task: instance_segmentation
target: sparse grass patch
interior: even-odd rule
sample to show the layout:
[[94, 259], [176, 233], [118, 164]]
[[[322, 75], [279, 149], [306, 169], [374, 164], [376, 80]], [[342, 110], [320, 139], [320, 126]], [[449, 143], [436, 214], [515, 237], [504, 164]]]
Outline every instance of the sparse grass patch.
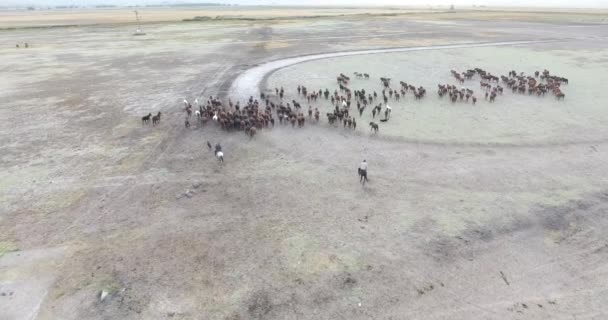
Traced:
[[7, 253], [19, 251], [19, 248], [13, 243], [4, 241], [0, 241], [0, 257]]

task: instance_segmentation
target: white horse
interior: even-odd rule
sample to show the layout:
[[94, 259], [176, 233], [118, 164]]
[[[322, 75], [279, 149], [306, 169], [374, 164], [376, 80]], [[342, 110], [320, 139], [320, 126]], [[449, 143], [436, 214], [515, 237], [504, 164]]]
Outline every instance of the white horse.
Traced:
[[222, 151], [218, 151], [216, 154], [216, 157], [219, 162], [222, 163], [224, 162], [224, 155]]
[[217, 111], [216, 113], [215, 111], [213, 118], [212, 118], [216, 123], [218, 120]]

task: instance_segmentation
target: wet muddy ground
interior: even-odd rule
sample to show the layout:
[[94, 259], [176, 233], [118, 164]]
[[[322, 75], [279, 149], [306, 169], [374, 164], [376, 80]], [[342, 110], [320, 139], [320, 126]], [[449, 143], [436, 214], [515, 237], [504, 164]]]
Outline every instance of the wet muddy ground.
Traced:
[[[111, 26], [1, 31], [10, 46], [2, 48], [0, 102], [0, 319], [537, 319], [604, 319], [607, 313], [608, 243], [605, 236], [608, 193], [605, 106], [606, 31], [605, 26], [461, 20], [419, 21], [405, 17], [343, 18], [281, 21], [149, 24], [146, 37], [133, 38], [129, 26]], [[418, 104], [410, 99], [394, 104], [393, 118], [373, 136], [364, 125], [354, 132], [321, 124], [263, 130], [253, 140], [212, 127], [184, 129], [181, 100], [229, 93], [234, 79], [256, 64], [306, 54], [403, 46], [546, 39], [558, 42], [513, 47], [459, 49], [346, 57], [302, 63], [274, 72], [264, 85], [284, 85], [291, 96], [298, 81], [314, 87], [333, 84], [336, 72], [370, 72], [375, 79], [352, 82], [366, 88], [378, 87], [381, 74], [429, 87], [429, 96]], [[545, 67], [570, 79], [565, 101], [507, 94], [490, 104], [480, 99], [477, 106], [442, 102], [433, 90], [438, 82], [450, 82], [449, 69], [480, 66], [499, 74], [513, 68], [526, 72]], [[223, 144], [227, 162], [220, 167], [205, 145], [207, 140]], [[364, 157], [370, 164], [370, 183], [363, 187], [357, 183], [356, 167]], [[162, 111], [160, 126], [141, 126], [141, 115]], [[29, 41], [30, 49], [16, 49], [12, 43]]]

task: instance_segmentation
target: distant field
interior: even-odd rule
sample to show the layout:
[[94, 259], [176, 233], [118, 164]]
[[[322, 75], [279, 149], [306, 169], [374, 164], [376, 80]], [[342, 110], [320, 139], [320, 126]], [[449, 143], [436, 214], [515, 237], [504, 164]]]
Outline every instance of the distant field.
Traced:
[[[138, 8], [143, 23], [160, 22], [172, 22], [204, 16], [214, 18], [219, 16], [225, 18], [245, 18], [264, 19], [286, 17], [284, 18], [327, 16], [367, 14], [395, 14], [412, 13], [422, 11], [417, 9], [371, 8], [305, 8], [275, 7], [241, 7], [237, 8], [231, 7], [208, 7], [206, 8]], [[0, 28], [39, 26], [51, 26], [97, 24], [128, 23], [135, 22], [132, 8], [120, 8], [118, 9], [91, 9], [36, 11], [10, 11], [0, 12]]]
[[[142, 18], [142, 23], [175, 22], [201, 17], [228, 19], [285, 19], [343, 16], [368, 15], [393, 15], [406, 16], [413, 19], [452, 19], [501, 20], [582, 23], [608, 23], [608, 9], [588, 10], [577, 9], [567, 10], [563, 9], [491, 8], [464, 8], [451, 12], [445, 8], [383, 7], [374, 8], [358, 7], [304, 7], [203, 7], [199, 8], [138, 8]], [[33, 11], [0, 11], [0, 28], [13, 28], [80, 25], [134, 23], [133, 8], [113, 8], [111, 9], [41, 10]]]

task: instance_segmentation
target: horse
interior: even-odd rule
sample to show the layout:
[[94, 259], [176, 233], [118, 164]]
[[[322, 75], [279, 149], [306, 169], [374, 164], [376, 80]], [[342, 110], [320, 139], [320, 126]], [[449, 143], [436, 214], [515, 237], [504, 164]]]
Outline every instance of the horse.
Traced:
[[224, 162], [224, 155], [222, 151], [218, 151], [217, 153], [216, 151], [216, 157], [219, 162], [222, 163]]
[[370, 130], [376, 132], [374, 133], [378, 133], [379, 129], [378, 123], [377, 125], [375, 122], [370, 122], [369, 127], [370, 125]]
[[155, 125], [159, 123], [161, 119], [161, 111], [160, 113], [159, 111], [157, 115], [152, 117], [152, 124]]
[[252, 126], [253, 127], [250, 127], [246, 132], [249, 136], [251, 140], [255, 135], [257, 131], [256, 127]]
[[305, 123], [305, 118], [303, 114], [301, 112], [297, 117], [297, 123], [299, 128], [303, 127]]
[[142, 124], [144, 124], [149, 123], [150, 119], [152, 116], [152, 114], [150, 113], [147, 115], [142, 117]]

